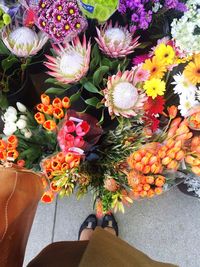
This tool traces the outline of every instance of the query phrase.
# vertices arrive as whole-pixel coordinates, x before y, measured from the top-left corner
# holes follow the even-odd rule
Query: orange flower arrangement
[[[18,158],[19,154],[19,152],[17,150],[18,142],[18,138],[14,135],[12,135],[8,137],[7,140],[4,140],[0,139],[0,159],[1,161],[5,161],[9,160],[14,161]]]
[[[41,103],[39,103],[36,107],[38,111],[35,115],[34,117],[38,124],[41,124],[47,131],[51,131],[55,130],[60,119],[61,120],[65,116],[67,108],[68,110],[70,106],[70,99],[67,97],[63,97],[65,98],[61,99],[57,97],[53,99],[52,104],[49,96],[45,94],[41,94]]]

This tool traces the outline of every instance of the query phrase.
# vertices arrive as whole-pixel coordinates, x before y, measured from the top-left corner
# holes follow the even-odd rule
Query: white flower
[[[22,115],[21,114],[19,118],[27,121],[28,118],[26,117],[28,116]]]
[[[197,88],[196,86],[192,84],[187,80],[183,74],[179,73],[173,76],[173,77],[175,81],[171,83],[171,84],[175,85],[174,89],[173,89],[175,93],[180,95],[181,94],[189,96],[192,94],[194,95],[195,91],[196,93]]]
[[[31,138],[32,134],[33,133],[29,130],[27,128],[24,132],[25,139],[26,138],[28,139]]]
[[[4,121],[8,123],[11,122],[16,122],[17,118],[17,116],[16,115],[12,113],[7,113],[7,111],[4,115]]]
[[[17,115],[17,111],[14,107],[10,106],[9,106],[6,111],[8,113],[14,114]]]
[[[23,113],[25,113],[27,110],[25,106],[26,105],[24,105],[20,102],[16,102],[16,105],[19,111]]]
[[[195,100],[195,94],[192,94],[188,96],[186,95],[181,94],[183,95],[180,95],[180,105],[178,106],[178,110],[179,109],[182,116],[186,116],[189,110],[190,109],[199,104],[199,102]]]
[[[3,30],[2,35],[2,39],[7,48],[15,55],[19,57],[27,57],[32,56],[38,53],[38,52],[44,45],[47,42],[48,38],[46,34],[42,32],[37,33],[31,29],[27,27],[18,27],[13,30],[11,30],[7,27]]]
[[[16,124],[16,125],[20,130],[26,128],[27,123],[26,120],[22,119],[19,119]]]
[[[4,127],[3,132],[6,136],[9,136],[13,134],[17,129],[17,127],[15,123],[13,122],[8,122],[10,123],[5,123]]]

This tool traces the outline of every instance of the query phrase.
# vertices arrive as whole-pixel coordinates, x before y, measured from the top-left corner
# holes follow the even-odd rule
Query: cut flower
[[[98,38],[95,38],[98,44],[100,49],[107,55],[112,58],[120,58],[124,57],[129,54],[133,53],[135,48],[139,45],[138,41],[139,37],[134,38],[133,40],[132,35],[129,31],[128,31],[126,27],[122,27],[117,25],[116,23],[114,27],[113,28],[111,20],[110,23],[105,25],[104,27],[99,30],[97,27],[97,32]]]
[[[7,48],[15,55],[19,57],[27,57],[35,55],[41,50],[44,45],[48,40],[48,38],[45,33],[41,32],[37,33],[31,29],[27,27],[18,27],[11,31],[7,27],[2,33],[2,39]]]
[[[55,52],[57,53],[57,57],[50,56],[46,55],[48,62],[45,62],[45,65],[51,70],[47,73],[54,77],[60,82],[66,84],[75,83],[79,81],[80,79],[86,75],[89,68],[91,47],[90,42],[86,43],[86,38],[84,35],[83,40],[83,44],[81,44],[80,39],[77,37],[73,40],[71,45],[68,43],[65,44],[65,46],[57,45],[59,46],[54,46]]]
[[[107,88],[103,90],[104,95],[105,99],[105,106],[108,107],[109,113],[112,117],[114,115],[118,116],[129,117],[135,116],[143,110],[144,104],[147,98],[145,94],[142,90],[135,87],[134,76],[134,72],[132,71],[126,71],[122,74],[119,70],[118,74],[108,77]]]
[[[184,71],[183,74],[192,84],[197,85],[195,84],[200,83],[200,53],[196,55],[194,55],[194,60],[192,61],[186,66]]]
[[[165,89],[166,91],[166,87],[165,82],[159,79],[156,79],[154,78],[150,80],[145,82],[144,87],[145,90],[147,95],[153,98],[153,99],[157,97],[159,94],[160,96],[164,95]]]

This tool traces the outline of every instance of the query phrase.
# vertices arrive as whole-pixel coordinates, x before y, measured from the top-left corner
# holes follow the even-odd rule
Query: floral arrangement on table
[[[124,211],[124,204],[129,206],[134,200],[153,197],[161,194],[182,181],[191,181],[200,175],[200,139],[198,133],[200,126],[200,66],[199,35],[195,33],[198,25],[198,5],[189,1],[186,5],[179,1],[118,1],[106,1],[107,12],[105,15],[103,1],[62,1],[20,1],[24,9],[23,21],[28,24],[14,30],[15,41],[20,39],[18,31],[36,31],[35,35],[40,34],[51,40],[51,49],[45,55],[44,64],[50,77],[46,80],[46,84],[51,84],[45,92],[41,94],[41,102],[30,112],[22,103],[17,102],[16,107],[8,107],[3,116],[4,127],[0,145],[0,159],[2,163],[12,161],[21,166],[45,173],[46,180],[44,184],[46,191],[42,198],[42,202],[51,202],[57,194],[63,197],[76,192],[78,199],[89,191],[93,192],[96,210],[99,216],[111,211]],[[171,26],[173,38],[166,36],[155,41],[143,39],[142,30],[151,29],[152,22],[152,12],[162,13],[170,9],[177,9],[185,12],[183,17],[176,17]],[[186,42],[182,34],[184,21],[191,20],[191,13],[194,19],[191,23],[193,42],[189,49],[185,46]],[[119,24],[118,13],[109,18],[117,7],[129,23]],[[96,20],[105,24],[95,25],[83,15]],[[20,53],[24,53],[28,48],[20,45]],[[4,42],[10,50],[9,43],[6,38]],[[2,33],[7,34],[5,28]]]

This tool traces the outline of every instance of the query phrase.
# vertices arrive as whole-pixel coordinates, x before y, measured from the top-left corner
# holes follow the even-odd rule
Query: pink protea
[[[90,41],[87,43],[85,35],[83,38],[83,43],[81,44],[79,37],[74,38],[71,44],[65,43],[63,46],[59,44],[56,46],[55,44],[53,47],[57,56],[55,57],[47,55],[46,56],[49,61],[44,63],[51,71],[48,72],[48,74],[56,78],[60,82],[64,84],[76,83],[83,77],[87,74],[89,68],[90,58],[91,46]]]
[[[108,77],[107,88],[103,90],[105,106],[108,107],[109,114],[113,117],[114,115],[118,116],[129,117],[135,116],[141,113],[144,107],[144,103],[147,99],[146,94],[140,88],[136,88],[136,82],[134,77],[136,72],[132,71],[126,71],[123,73],[119,71],[116,75],[110,76]]]
[[[100,49],[107,55],[112,58],[122,58],[129,54],[133,53],[135,48],[139,45],[138,41],[139,37],[133,38],[132,39],[132,35],[127,29],[127,27],[118,26],[117,22],[113,28],[112,23],[110,20],[110,23],[105,25],[105,26],[100,29],[96,28],[97,32],[98,38],[95,38],[98,44]]]
[[[2,35],[2,40],[8,49],[15,55],[19,57],[24,57],[24,58],[35,55],[39,52],[48,40],[48,38],[46,34],[42,32],[37,33],[33,30],[27,27],[14,27],[12,30],[8,27],[3,30]]]

